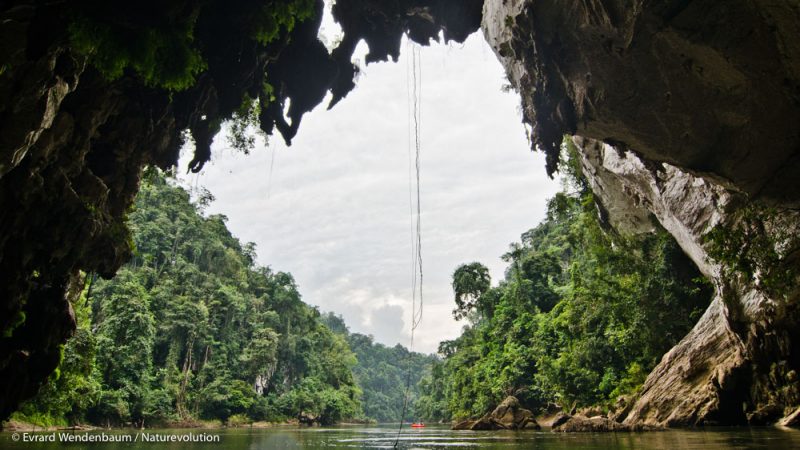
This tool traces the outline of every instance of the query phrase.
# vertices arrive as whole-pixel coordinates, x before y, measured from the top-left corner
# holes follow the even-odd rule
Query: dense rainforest
[[[82,271],[110,279],[131,257],[125,214],[134,200],[144,166],[156,166],[165,170],[176,165],[181,147],[190,140],[195,150],[189,167],[196,172],[211,158],[210,145],[225,121],[256,123],[266,134],[279,133],[288,144],[297,133],[303,115],[331,95],[330,107],[352,91],[359,69],[351,60],[359,42],[366,41],[370,49],[366,63],[398,57],[403,34],[422,44],[440,37],[461,42],[479,28],[483,0],[374,2],[370,0],[338,0],[330,12],[342,28],[342,38],[331,53],[318,38],[324,5],[322,0],[240,1],[232,2],[219,0],[105,1],[90,0],[50,1],[13,0],[0,2],[0,227],[0,264],[5,277],[0,289],[0,420],[4,420],[23,402],[34,395],[59,364],[62,344],[76,331],[66,292],[76,293]]]
[[[589,406],[612,408],[618,398],[636,392],[660,357],[684,336],[708,305],[712,290],[671,237],[662,230],[650,235],[623,236],[608,227],[579,167],[575,150],[567,139],[561,168],[563,190],[549,201],[545,221],[525,233],[503,258],[508,264],[504,278],[493,287],[487,267],[478,262],[460,265],[453,274],[454,318],[467,322],[460,337],[440,344],[438,356],[413,353],[400,345],[389,347],[349,330],[342,317],[304,304],[291,275],[255,265],[255,244],[241,244],[226,228],[224,216],[203,214],[214,196],[202,189],[191,202],[190,194],[157,169],[149,169],[128,220],[136,256],[109,282],[90,275],[73,305],[79,329],[62,349],[62,362],[35,398],[23,404],[13,418],[40,424],[90,423],[101,425],[138,425],[187,424],[202,420],[218,420],[230,424],[298,418],[329,424],[345,420],[399,421],[403,412],[407,385],[411,387],[404,420],[444,421],[482,415],[512,394],[534,411],[554,402],[566,408]]]
[[[403,415],[403,405],[407,403],[406,413],[403,419],[408,422],[418,419],[413,408],[418,395],[418,386],[424,376],[439,359],[433,355],[426,355],[410,351],[400,344],[390,347],[374,341],[372,336],[350,332],[342,318],[332,313],[323,314],[323,321],[332,331],[345,337],[350,348],[355,354],[358,361],[353,370],[356,382],[363,392],[362,403],[365,415],[380,422],[395,422]],[[404,399],[408,385],[408,400]]]
[[[76,334],[63,346],[61,365],[33,399],[25,403],[12,418],[42,425],[85,423],[100,425],[188,425],[200,419],[221,421],[230,424],[257,421],[280,421],[300,417],[327,425],[344,420],[399,421],[403,402],[405,375],[410,374],[414,387],[433,357],[409,352],[401,346],[390,348],[374,342],[371,337],[349,332],[341,317],[321,313],[303,302],[291,275],[255,265],[255,244],[241,244],[226,228],[224,216],[202,214],[214,197],[203,189],[193,203],[189,193],[156,169],[149,169],[128,219],[133,238],[134,258],[109,282],[88,275],[86,285],[73,305],[78,324]]]
[[[479,262],[463,264],[454,271],[452,283],[455,296],[454,318],[466,321],[461,337],[439,344],[440,357],[420,383],[420,397],[416,403],[416,415],[431,420],[448,420],[480,416],[495,407],[508,395],[515,395],[529,409],[542,410],[551,402],[566,408],[596,406],[609,410],[619,398],[636,392],[663,354],[684,337],[710,303],[712,290],[671,236],[662,229],[653,234],[623,237],[603,223],[603,214],[580,170],[577,150],[567,138],[561,164],[563,190],[549,200],[546,218],[536,227],[524,233],[503,257],[508,264],[504,279],[492,287],[488,269]]]

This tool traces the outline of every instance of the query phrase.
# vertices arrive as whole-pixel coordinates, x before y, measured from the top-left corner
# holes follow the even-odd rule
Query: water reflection
[[[493,449],[510,448],[534,448],[547,450],[576,449],[714,449],[800,449],[800,430],[789,430],[773,428],[741,428],[694,430],[672,430],[663,432],[637,433],[558,434],[547,431],[533,432],[487,432],[453,431],[445,427],[434,426],[422,429],[406,428],[398,438],[396,425],[366,427],[360,426],[345,426],[333,428],[307,428],[279,427],[264,429],[245,428],[225,430],[148,430],[147,433],[159,433],[178,437],[193,433],[207,433],[220,436],[220,443],[190,442],[148,443],[139,441],[124,444],[95,442],[91,443],[40,442],[13,441],[13,433],[7,432],[0,433],[0,448],[38,450],[61,448],[96,450],[126,449],[177,450],[200,448],[211,449],[215,448],[235,450],[361,448],[372,449],[393,448],[396,440],[401,449],[428,449],[467,448]],[[126,434],[136,437],[137,431],[105,432],[113,435]],[[98,435],[103,431],[91,432]]]

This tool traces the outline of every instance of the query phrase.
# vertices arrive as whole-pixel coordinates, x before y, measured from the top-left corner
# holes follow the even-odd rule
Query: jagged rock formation
[[[741,213],[747,202],[718,185],[687,173],[669,164],[648,167],[640,158],[631,152],[621,152],[610,145],[575,137],[580,148],[583,168],[600,203],[608,206],[608,217],[615,229],[625,232],[647,232],[651,226],[651,214],[670,232],[707,278],[713,282],[716,293],[711,305],[690,333],[666,355],[650,375],[641,393],[619,417],[627,424],[644,423],[663,425],[725,424],[738,423],[773,423],[800,403],[800,386],[797,379],[800,358],[798,326],[800,322],[797,303],[800,293],[795,281],[773,290],[766,279],[770,271],[785,270],[793,278],[798,277],[797,257],[800,216],[796,210],[774,209],[761,218],[764,228],[760,230],[775,238],[772,243],[783,257],[778,260],[781,267],[763,267],[748,275],[735,270],[708,254],[713,244],[706,238],[714,228],[733,234],[743,219]]]
[[[800,427],[800,406],[795,411],[783,418],[779,423],[781,426],[792,427]]]
[[[124,217],[136,192],[143,167],[150,165],[166,168],[174,166],[188,130],[196,149],[189,168],[198,172],[210,157],[210,145],[222,122],[232,118],[257,102],[259,126],[269,134],[276,128],[289,143],[296,133],[303,115],[319,104],[330,90],[336,103],[352,89],[356,68],[349,59],[360,38],[370,46],[370,61],[396,57],[404,32],[425,45],[442,30],[445,38],[461,41],[480,25],[482,0],[406,0],[391,2],[372,0],[338,0],[333,14],[345,31],[343,42],[331,55],[317,38],[323,4],[321,0],[284,0],[280,2],[168,0],[145,0],[136,2],[11,0],[0,3],[0,269],[4,277],[0,287],[0,420],[5,419],[21,401],[33,395],[59,362],[59,348],[76,327],[67,297],[77,295],[85,284],[78,271],[111,277],[132,251]],[[298,22],[289,35],[285,27],[308,14],[312,17]],[[185,90],[166,90],[187,81],[192,81]],[[276,18],[291,19],[282,24]]]
[[[562,134],[575,134],[614,144],[621,149],[632,149],[650,161],[666,162],[734,190],[787,206],[800,204],[800,107],[800,8],[796,2],[687,0],[648,2],[640,0],[486,0],[483,25],[484,34],[503,63],[513,84],[521,91],[525,121],[533,127],[532,141],[548,155],[548,168],[555,171]]]
[[[648,378],[640,395],[617,416],[627,424],[674,425],[771,423],[800,405],[798,375],[800,368],[798,290],[800,271],[800,214],[796,208],[800,201],[800,69],[800,9],[796,4],[765,2],[670,1],[666,2],[569,0],[565,1],[486,0],[482,29],[522,98],[525,122],[531,125],[534,145],[547,153],[549,170],[556,169],[562,133],[576,134],[584,171],[601,206],[601,213],[621,232],[650,232],[654,219],[669,231],[715,287],[715,299],[692,331],[664,357]]]

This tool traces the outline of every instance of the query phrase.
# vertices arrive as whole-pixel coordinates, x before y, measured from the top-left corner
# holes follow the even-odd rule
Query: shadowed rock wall
[[[573,140],[581,150],[582,166],[596,196],[603,205],[608,205],[609,218],[614,228],[623,232],[648,232],[652,216],[667,229],[715,287],[715,295],[711,305],[689,334],[665,356],[649,376],[641,393],[617,418],[629,425],[643,424],[672,426],[711,424],[771,423],[795,410],[800,404],[800,385],[796,377],[800,369],[800,310],[798,304],[800,292],[796,284],[800,228],[800,215],[797,211],[756,206],[764,230],[755,229],[749,239],[760,240],[756,233],[765,232],[776,240],[771,241],[780,257],[777,267],[763,267],[760,273],[744,274],[715,259],[707,236],[714,228],[735,234],[744,220],[743,208],[754,208],[737,194],[668,164],[649,167],[632,152],[621,152],[609,145],[576,136]],[[786,270],[795,281],[773,290],[765,281],[767,270]]]
[[[556,171],[562,134],[573,134],[582,154],[583,169],[615,228],[624,232],[649,232],[653,218],[669,231],[716,288],[715,299],[693,330],[664,357],[648,378],[640,395],[619,416],[627,424],[674,425],[770,423],[800,407],[798,282],[800,278],[800,212],[800,64],[800,6],[795,2],[747,1],[681,1],[651,2],[631,0],[486,0],[482,29],[519,93],[534,147],[546,152],[549,171]]]
[[[800,206],[800,54],[800,4],[790,1],[746,0],[675,0],[654,2],[639,0],[486,0],[484,12],[483,31],[521,94],[526,122],[532,126],[534,144],[548,154],[548,170],[555,171],[562,134],[576,134],[613,144],[621,149],[631,149],[650,161],[666,162],[753,197],[788,206]]]

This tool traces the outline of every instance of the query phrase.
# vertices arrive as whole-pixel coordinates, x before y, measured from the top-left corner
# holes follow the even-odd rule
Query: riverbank
[[[249,423],[237,422],[225,424],[218,420],[191,420],[171,422],[150,426],[146,426],[142,429],[156,430],[177,429],[225,429],[248,428],[264,429],[282,427],[297,427],[301,424],[295,419],[282,422],[251,422]],[[87,424],[79,424],[67,426],[59,425],[55,425],[45,426],[18,420],[10,420],[0,425],[0,431],[13,432],[38,432],[71,431],[114,430],[134,430],[139,428],[128,426],[112,426],[106,427]],[[354,423],[343,423],[339,425],[358,425]]]

